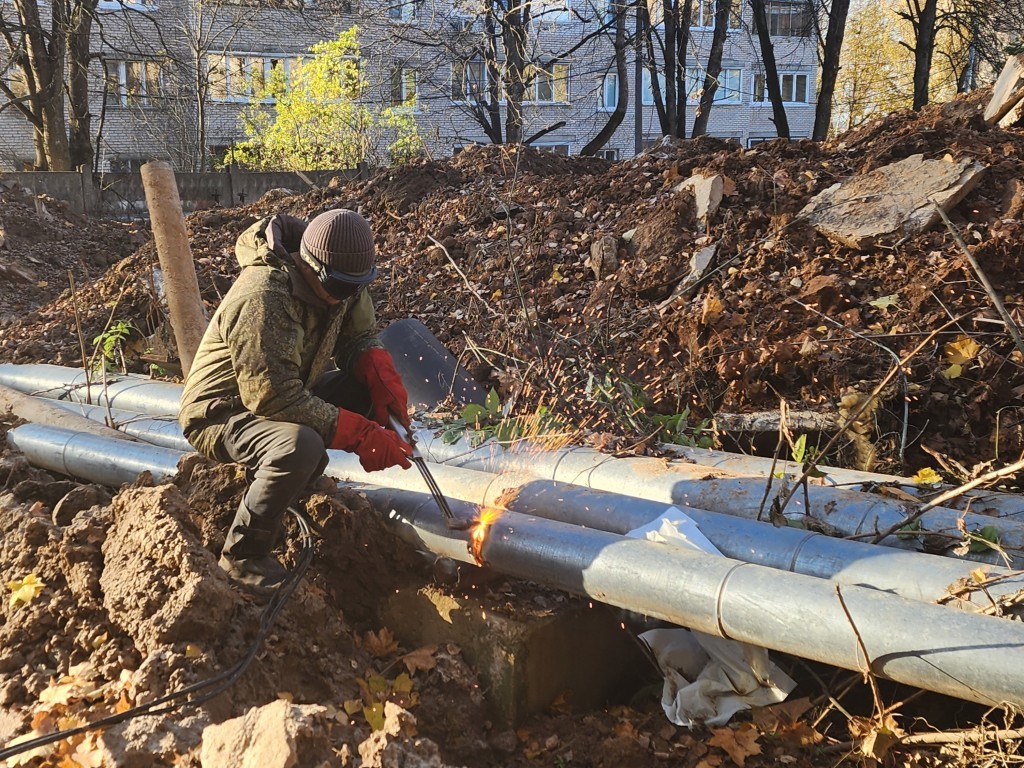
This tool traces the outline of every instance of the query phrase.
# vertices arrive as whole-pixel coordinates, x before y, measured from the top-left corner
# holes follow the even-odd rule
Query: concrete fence
[[[149,218],[140,172],[119,173],[67,172],[0,172],[0,185],[13,182],[36,194],[45,194],[66,202],[72,211],[100,217],[123,218]],[[186,212],[219,205],[227,207],[251,203],[271,189],[284,188],[300,193],[315,187],[325,186],[335,177],[349,180],[368,176],[368,168],[361,167],[336,171],[282,172],[253,172],[233,171],[196,173],[177,172],[175,178],[183,208]]]

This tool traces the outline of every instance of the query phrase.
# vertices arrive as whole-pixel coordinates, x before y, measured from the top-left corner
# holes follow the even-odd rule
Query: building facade
[[[362,102],[399,110],[414,120],[423,152],[434,157],[446,156],[469,144],[505,140],[509,100],[503,80],[509,60],[487,0],[371,0],[261,0],[257,2],[189,0],[100,0],[97,10],[90,74],[90,106],[97,170],[128,171],[151,159],[169,159],[180,170],[203,170],[246,137],[240,116],[246,108],[273,109],[262,88],[274,77],[287,77],[310,60],[310,46],[357,26]],[[614,33],[607,0],[530,0],[531,18],[521,25],[521,67],[526,76],[521,103],[523,140],[559,152],[576,155],[605,126],[623,90],[629,93],[625,118],[599,152],[609,159],[626,158],[662,136],[648,66],[637,66],[636,45],[625,50],[628,76],[622,83],[616,71]],[[734,0],[739,10],[732,17],[708,133],[750,145],[776,136],[758,47],[746,3]],[[791,137],[809,136],[813,125],[817,77],[816,45],[806,1],[768,2],[768,15]],[[712,39],[714,0],[695,0],[687,54],[686,127],[690,135]],[[0,109],[0,169],[21,170],[34,156],[30,124],[13,109]],[[23,92],[19,69],[0,53],[0,74],[16,93]],[[385,161],[389,136],[382,134],[374,139],[380,151],[371,161]],[[651,0],[650,19],[656,40],[661,28],[655,0]]]

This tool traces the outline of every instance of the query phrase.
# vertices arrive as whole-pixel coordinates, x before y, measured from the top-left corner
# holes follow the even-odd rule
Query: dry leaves
[[[391,632],[388,628],[382,627],[379,632],[369,631],[364,635],[362,641],[364,646],[374,658],[384,658],[395,654],[399,649],[399,645]]]
[[[32,602],[42,591],[46,585],[44,582],[40,581],[34,573],[30,573],[21,580],[13,580],[7,583],[7,587],[11,590],[10,603],[12,606],[19,603],[28,604]]]
[[[404,655],[401,659],[410,675],[414,674],[419,670],[429,671],[435,667],[437,662],[434,656],[437,650],[437,645],[431,645],[422,647]]]
[[[733,762],[740,768],[744,768],[746,758],[755,755],[761,754],[762,750],[758,740],[761,734],[750,724],[743,724],[735,729],[729,728],[713,729],[713,736],[708,743],[725,751]]]

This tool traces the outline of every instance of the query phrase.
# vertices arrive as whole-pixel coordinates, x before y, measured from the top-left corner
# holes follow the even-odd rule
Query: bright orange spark
[[[485,507],[480,510],[479,516],[472,530],[471,539],[469,543],[469,549],[479,567],[486,563],[483,558],[482,551],[485,542],[490,528],[500,515],[502,510],[497,507]]]

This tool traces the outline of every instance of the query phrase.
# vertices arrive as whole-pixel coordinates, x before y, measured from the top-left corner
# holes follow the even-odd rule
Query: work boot
[[[280,532],[280,524],[278,520],[270,522],[252,515],[242,502],[229,529],[219,562],[220,567],[237,583],[259,594],[268,594],[278,587],[288,576],[288,572],[271,553],[277,543]]]

